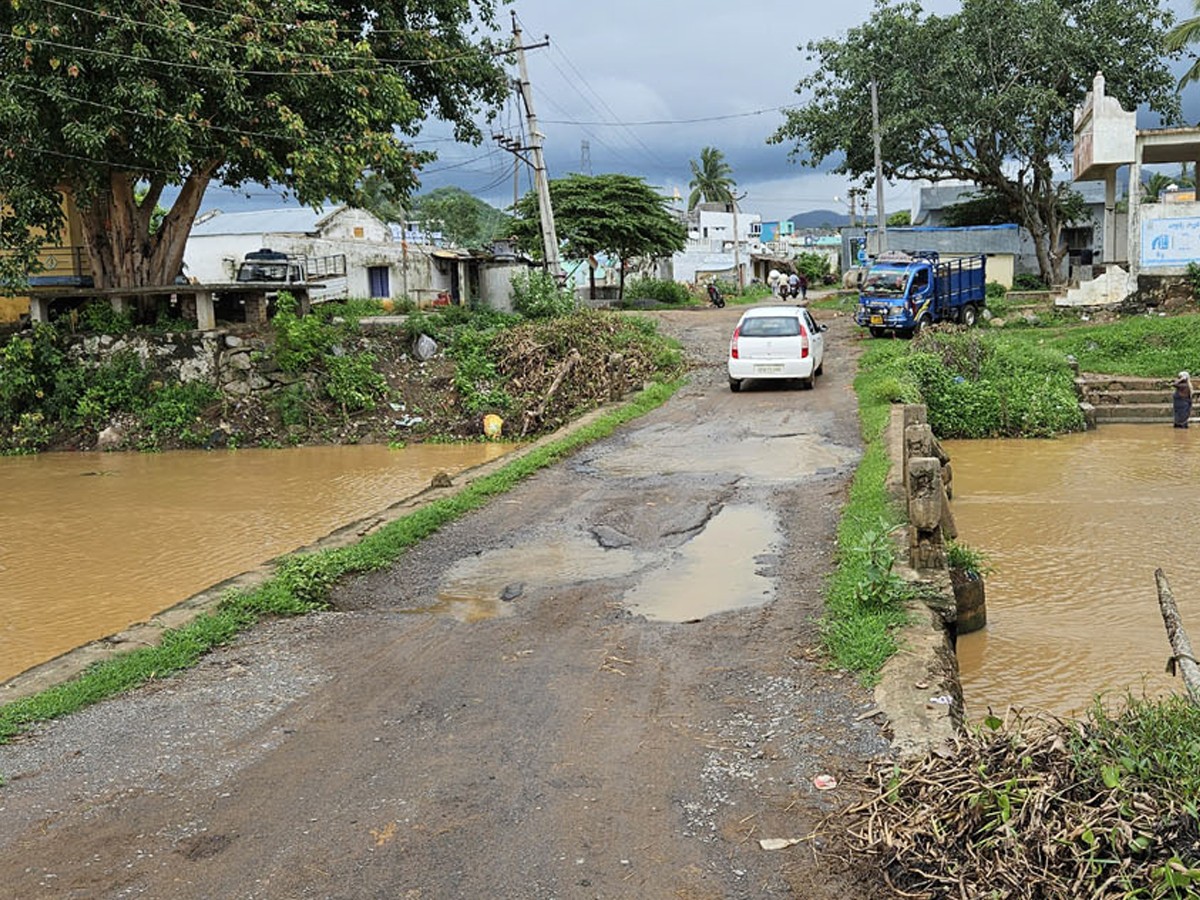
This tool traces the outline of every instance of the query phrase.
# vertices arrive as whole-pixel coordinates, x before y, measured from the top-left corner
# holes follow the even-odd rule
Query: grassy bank
[[[202,614],[186,626],[165,632],[160,646],[143,648],[94,666],[75,679],[34,696],[0,707],[0,742],[7,741],[33,723],[62,716],[145,683],[188,668],[209,651],[224,644],[265,618],[305,614],[323,607],[335,582],[345,577],[382,568],[394,563],[407,550],[439,529],[508,490],[531,474],[612,433],[621,425],[663,404],[683,382],[653,384],[629,402],[562,438],[526,454],[488,476],[475,481],[454,496],[441,499],[391,523],[349,547],[286,557],[270,580],[252,590],[230,592],[213,612]]]
[[[1015,714],[1005,721],[991,716],[961,737],[953,750],[902,764],[882,763],[875,767],[876,795],[846,813],[851,852],[874,858],[900,896],[944,896],[1185,898],[1200,896],[1200,708],[1181,697],[1153,701],[1128,696],[1119,707],[1099,699],[1079,722]],[[870,340],[855,381],[866,448],[838,534],[838,571],[830,583],[824,635],[832,657],[870,683],[893,652],[904,591],[895,585],[879,594],[884,602],[866,603],[867,586],[885,581],[883,558],[871,555],[880,523],[899,522],[901,512],[889,508],[884,486],[888,463],[881,440],[891,402],[925,402],[939,436],[1048,436],[1077,427],[1066,406],[1074,401],[1069,354],[1087,371],[1163,377],[1200,365],[1200,316],[1138,317],[1098,326],[1056,320],[997,330],[932,333],[913,341]]]

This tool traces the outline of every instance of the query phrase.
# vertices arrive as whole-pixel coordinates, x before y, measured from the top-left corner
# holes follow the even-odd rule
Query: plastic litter
[[[759,844],[762,849],[768,851],[782,850],[801,842],[800,838],[785,839],[779,838],[773,838],[769,839],[760,839]]]
[[[835,789],[838,783],[835,777],[827,774],[817,775],[813,780],[813,783],[816,788],[823,791]]]
[[[486,437],[493,440],[499,438],[502,432],[503,425],[503,421],[500,416],[493,414],[484,415],[483,422],[483,430]]]

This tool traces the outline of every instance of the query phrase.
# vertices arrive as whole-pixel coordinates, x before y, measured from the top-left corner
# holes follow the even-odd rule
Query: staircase
[[[1074,381],[1088,427],[1093,428],[1103,424],[1125,423],[1170,424],[1173,420],[1172,396],[1173,392],[1172,379],[1105,375],[1082,373]]]

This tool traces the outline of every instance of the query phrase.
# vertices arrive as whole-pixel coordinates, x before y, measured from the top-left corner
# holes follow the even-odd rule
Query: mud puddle
[[[773,516],[756,507],[732,506],[725,508],[712,519],[704,530],[682,547],[666,565],[657,568],[625,596],[625,602],[632,612],[643,615],[651,621],[680,622],[695,621],[715,613],[762,605],[774,598],[773,582],[761,573],[762,563],[778,533]]]

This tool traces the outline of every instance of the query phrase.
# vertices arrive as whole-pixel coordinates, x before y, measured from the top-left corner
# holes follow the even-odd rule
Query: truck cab
[[[856,322],[861,326],[868,327],[872,336],[879,337],[892,333],[908,336],[928,324],[943,321],[953,321],[972,326],[986,299],[986,260],[981,255],[942,262],[935,251],[921,251],[913,254],[894,252],[882,254],[873,262],[862,279]]]
[[[306,281],[306,274],[300,261],[283,253],[264,248],[247,254],[237,271],[236,282],[261,282],[302,283]]]

